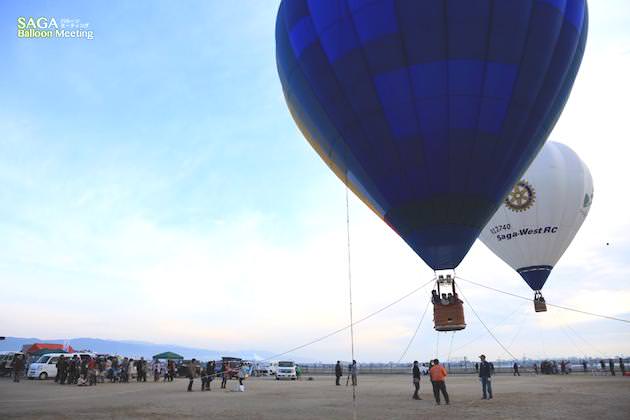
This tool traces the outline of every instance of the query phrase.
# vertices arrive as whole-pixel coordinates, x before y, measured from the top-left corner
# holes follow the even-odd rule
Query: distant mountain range
[[[137,341],[123,341],[92,338],[52,339],[13,337],[8,337],[0,342],[0,351],[16,351],[21,349],[24,344],[47,343],[66,344],[71,346],[76,350],[89,350],[95,353],[104,354],[116,354],[136,358],[143,357],[148,360],[154,355],[167,351],[171,351],[181,355],[186,359],[195,358],[201,360],[218,360],[223,356],[239,357],[249,360],[262,360],[270,357],[274,354],[267,351],[247,350],[231,351],[215,350],[187,347],[169,344],[159,344]]]

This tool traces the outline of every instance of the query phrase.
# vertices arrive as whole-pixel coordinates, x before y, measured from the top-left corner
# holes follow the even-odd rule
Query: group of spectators
[[[137,360],[125,357],[121,359],[116,356],[106,356],[92,357],[87,355],[67,357],[60,355],[56,365],[58,371],[54,381],[60,384],[74,384],[82,386],[90,386],[107,381],[113,382],[128,383],[135,372],[136,382],[146,382],[149,368],[154,371],[154,381],[158,381],[163,376],[165,381],[172,381],[175,374],[175,363],[170,359],[165,367],[159,360],[154,360],[150,364],[142,357]]]
[[[451,401],[446,386],[446,378],[448,374],[444,366],[440,363],[438,359],[434,359],[429,362],[428,375],[430,379],[434,398],[437,405],[441,404],[442,396],[447,406]],[[474,365],[482,387],[482,400],[493,399],[492,382],[492,378],[495,373],[495,369],[494,365],[486,360],[486,356],[482,354],[479,362]],[[563,360],[559,363],[552,361],[542,361],[540,367],[541,373],[556,373],[567,374],[571,371],[570,362]],[[414,388],[412,398],[416,400],[421,400],[419,392],[421,379],[423,372],[418,361],[414,361],[412,368],[412,381]],[[349,367],[349,373],[348,378],[352,377],[353,385],[357,385],[357,369],[355,360]],[[339,360],[335,366],[336,385],[340,386],[340,379],[343,375],[343,369]],[[615,376],[615,361],[609,358],[608,363],[611,375]],[[514,376],[520,376],[519,365],[515,362],[512,368],[512,372]],[[625,365],[623,359],[619,358],[618,365],[622,375],[625,373]],[[606,370],[606,362],[602,359],[600,362],[601,370]],[[535,362],[532,367],[537,375],[540,368]],[[584,372],[587,372],[588,366],[587,362],[583,361]],[[426,363],[421,366],[425,367]]]
[[[205,366],[198,363],[196,359],[194,359],[188,364],[187,377],[189,380],[187,391],[192,393],[194,381],[198,376],[201,380],[201,391],[211,391],[211,384],[215,378],[221,378],[221,389],[227,389],[228,380],[232,378],[237,378],[239,382],[239,391],[244,392],[244,385],[243,381],[249,376],[250,370],[246,364],[241,362],[239,366],[233,366],[227,361],[223,361],[218,371],[216,368],[216,362],[212,360],[207,362]]]

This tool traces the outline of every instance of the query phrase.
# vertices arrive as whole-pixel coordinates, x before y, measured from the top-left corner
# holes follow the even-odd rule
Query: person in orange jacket
[[[434,396],[436,401],[437,405],[440,405],[440,392],[442,392],[446,404],[448,405],[450,402],[449,396],[446,389],[445,378],[447,375],[447,371],[443,366],[439,364],[439,360],[435,359],[433,362],[433,366],[430,368],[429,373],[432,383]]]

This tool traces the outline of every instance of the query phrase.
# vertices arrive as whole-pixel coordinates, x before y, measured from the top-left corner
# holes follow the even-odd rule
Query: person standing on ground
[[[188,392],[192,392],[192,388],[196,372],[196,359],[193,358],[188,366],[188,375],[189,382],[187,390]]]
[[[245,380],[246,379],[248,374],[248,370],[247,366],[243,363],[242,363],[239,369],[238,376],[240,388],[241,393],[242,392],[244,391],[244,387],[243,380]]]
[[[61,354],[58,359],[56,364],[57,370],[57,374],[55,378],[55,382],[58,383],[62,383],[62,377],[65,382],[64,373],[65,375],[65,357]]]
[[[91,386],[95,386],[97,382],[97,363],[96,358],[90,357],[88,361],[88,384]]]
[[[486,361],[486,355],[480,355],[481,362],[479,368],[479,376],[482,386],[482,399],[492,399],[493,397],[491,382],[492,371],[492,367],[490,363]]]
[[[210,386],[215,374],[215,361],[212,360],[207,362],[206,367],[206,373],[207,377],[206,384],[206,389],[207,391],[211,391],[211,387]]]
[[[475,370],[477,374],[479,371],[479,363],[475,363]]]
[[[513,376],[520,376],[518,363],[516,361],[513,365]]]
[[[611,375],[611,376],[615,376],[614,361],[611,357],[609,360],[609,367]]]
[[[141,372],[141,376],[142,382],[146,382],[147,380],[147,367],[148,369],[147,361],[143,358],[145,357],[141,357],[140,360]]]
[[[432,382],[434,395],[437,405],[440,405],[440,392],[442,392],[446,404],[449,405],[450,401],[449,396],[446,389],[445,380],[447,373],[446,369],[440,364],[438,359],[433,359],[433,365],[429,372]]]
[[[419,396],[420,384],[421,374],[420,369],[418,364],[418,360],[413,362],[412,375],[412,379],[415,390],[412,398],[416,400],[422,400]]]
[[[538,367],[537,363],[534,363],[533,366],[535,374],[536,375],[538,375]]]
[[[169,359],[168,362],[168,379],[171,383],[174,379],[175,375],[175,363],[174,361]]]
[[[582,364],[583,366],[583,372],[586,373],[587,371],[587,364],[586,360],[583,360]]]
[[[350,372],[352,379],[352,384],[353,386],[357,386],[358,385],[358,381],[357,377],[358,373],[357,363],[356,360],[353,360],[351,365],[350,366]]]
[[[220,373],[222,377],[222,381],[221,386],[222,389],[225,389],[227,384],[229,372],[227,362],[224,361],[222,364]]]
[[[622,357],[620,357],[619,360],[619,366],[621,373],[622,376],[625,376],[625,365]]]
[[[153,370],[154,382],[158,382],[160,378],[161,368],[161,364],[159,360],[157,359],[155,359],[153,363]]]
[[[336,383],[335,381],[336,386],[340,386],[340,379],[343,375],[343,370],[340,361],[338,360],[335,366],[335,371]]]
[[[20,379],[24,370],[25,364],[25,360],[23,355],[21,354],[17,354],[14,356],[13,363],[13,381],[16,382],[20,382]]]
[[[202,368],[201,371],[200,375],[201,383],[201,391],[206,391],[206,384],[208,379],[207,370],[206,368]]]
[[[68,384],[76,384],[78,380],[78,374],[80,366],[79,365],[79,360],[77,355],[74,355],[70,361],[69,366]]]

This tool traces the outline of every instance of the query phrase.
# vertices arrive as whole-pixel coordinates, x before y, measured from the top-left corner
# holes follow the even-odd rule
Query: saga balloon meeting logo
[[[528,210],[534,204],[536,196],[533,187],[528,182],[521,180],[514,186],[513,190],[509,193],[504,202],[507,208],[515,212],[522,212]]]
[[[94,31],[90,29],[90,24],[77,18],[63,18],[59,19],[49,16],[29,17],[21,16],[17,18],[17,38],[36,39],[65,38],[85,39],[94,40]]]

